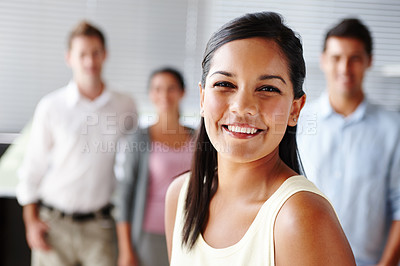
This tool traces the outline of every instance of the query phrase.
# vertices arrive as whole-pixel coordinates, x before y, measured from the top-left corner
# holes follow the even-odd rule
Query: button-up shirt
[[[40,200],[49,205],[68,213],[77,212],[89,212],[97,210],[109,203],[115,184],[115,178],[113,170],[115,153],[118,149],[117,142],[122,135],[129,132],[136,124],[137,118],[135,106],[131,98],[122,94],[105,89],[102,94],[92,101],[81,95],[75,82],[70,82],[67,86],[51,93],[43,98],[39,103],[34,114],[29,144],[23,163],[19,171],[20,182],[17,188],[17,198],[21,205],[36,203]]]
[[[325,92],[319,100],[306,106],[302,112],[298,127],[298,144],[300,155],[306,175],[331,201],[338,215],[343,228],[353,250],[358,265],[371,265],[377,263],[381,256],[392,220],[400,220],[400,118],[397,113],[386,111],[364,100],[351,115],[344,117],[333,110],[329,102],[328,96]]]

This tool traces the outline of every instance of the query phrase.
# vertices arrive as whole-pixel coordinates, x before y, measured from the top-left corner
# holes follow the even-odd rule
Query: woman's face
[[[174,112],[178,112],[179,108],[179,104],[184,94],[182,89],[176,78],[173,74],[167,73],[159,73],[154,75],[150,82],[150,87],[149,92],[151,100],[156,107],[159,114],[164,113]]]
[[[278,149],[279,144],[285,132],[287,125],[294,126],[305,100],[305,96],[294,101],[293,87],[289,77],[288,66],[279,46],[274,41],[262,38],[251,38],[230,42],[220,47],[215,53],[212,59],[209,72],[206,79],[205,88],[200,88],[202,114],[204,118],[206,130],[213,145],[221,156],[227,157],[237,162],[248,162],[257,160],[265,157]]]

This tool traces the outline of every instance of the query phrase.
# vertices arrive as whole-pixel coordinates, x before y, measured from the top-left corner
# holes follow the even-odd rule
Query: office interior
[[[350,1],[342,0],[284,0],[280,1],[264,0],[112,0],[61,0],[57,1],[47,0],[34,1],[28,0],[1,0],[0,6],[0,192],[0,265],[29,265],[30,253],[26,243],[20,207],[15,198],[15,187],[18,182],[17,170],[22,158],[27,136],[23,133],[30,121],[37,103],[44,95],[67,84],[71,77],[71,73],[64,60],[68,32],[78,21],[85,19],[99,27],[106,33],[108,57],[103,74],[108,86],[132,96],[137,104],[140,117],[140,126],[145,126],[155,121],[155,111],[150,102],[147,93],[148,77],[152,70],[164,66],[172,66],[183,71],[187,85],[187,90],[181,109],[183,122],[195,128],[199,120],[199,92],[198,83],[201,77],[201,60],[206,43],[212,33],[223,24],[233,18],[246,13],[269,10],[282,14],[287,24],[301,36],[307,68],[307,76],[304,86],[308,101],[315,99],[325,90],[325,80],[319,65],[319,61],[325,31],[342,18],[353,17],[361,19],[370,29],[374,38],[373,65],[366,76],[365,91],[369,100],[394,112],[400,112],[400,0],[354,0]],[[12,156],[2,156],[14,142],[20,146]]]

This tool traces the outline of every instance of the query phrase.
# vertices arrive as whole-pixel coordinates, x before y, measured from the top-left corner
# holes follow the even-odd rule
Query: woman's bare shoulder
[[[165,228],[167,244],[168,253],[169,259],[171,256],[172,245],[173,231],[174,229],[178,203],[180,192],[187,178],[189,178],[190,173],[188,172],[174,179],[174,180],[170,185],[167,191],[166,197],[165,208]]]
[[[301,191],[292,195],[283,205],[278,215],[277,219],[285,217],[286,222],[289,217],[296,219],[296,221],[309,222],[309,220],[312,221],[317,217],[337,221],[336,214],[331,204],[322,196],[313,192],[305,191]]]
[[[288,199],[282,207],[278,214],[275,224],[275,248],[276,259],[279,265],[310,265],[355,265],[354,258],[350,246],[338,220],[335,212],[332,206],[324,197],[312,192],[302,191],[295,194]]]
[[[186,173],[182,175],[174,179],[174,180],[169,186],[166,194],[165,203],[165,215],[166,223],[167,221],[170,225],[174,224],[177,208],[178,201],[180,193],[180,192],[185,181],[188,177],[188,173]]]
[[[166,196],[166,201],[171,200],[177,203],[181,189],[187,178],[189,178],[189,172],[187,172],[175,178],[171,184],[169,185]]]

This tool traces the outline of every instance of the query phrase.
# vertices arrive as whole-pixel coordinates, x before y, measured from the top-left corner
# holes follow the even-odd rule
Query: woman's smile
[[[227,125],[222,125],[223,130],[231,136],[235,138],[244,139],[253,138],[265,130],[263,130],[250,125],[244,124],[225,124]]]

